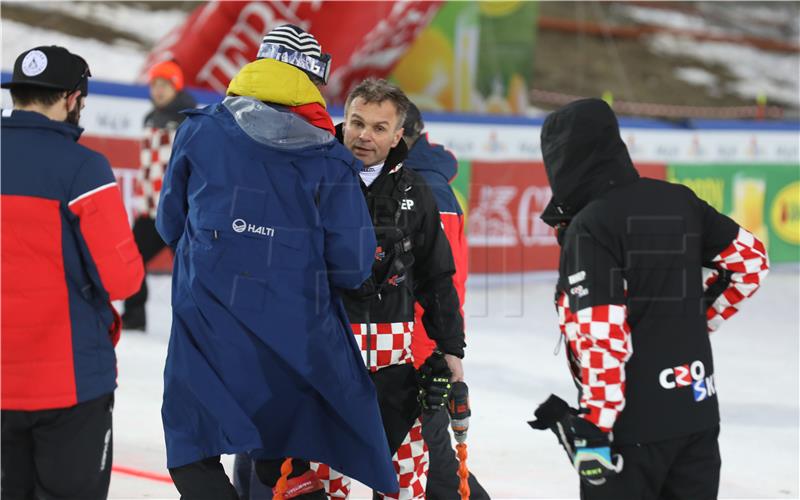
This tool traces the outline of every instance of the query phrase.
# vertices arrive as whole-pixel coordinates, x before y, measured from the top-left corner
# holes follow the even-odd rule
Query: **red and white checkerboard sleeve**
[[[744,228],[739,228],[738,234],[731,244],[712,260],[713,264],[720,269],[728,271],[729,285],[716,299],[707,310],[708,330],[713,332],[726,320],[738,312],[741,302],[753,295],[760,285],[769,270],[769,262],[766,250],[762,242]],[[719,272],[714,271],[705,283],[707,288],[719,279]]]
[[[581,383],[582,387],[580,407],[589,411],[584,418],[598,426],[601,430],[608,432],[612,429],[619,414],[625,406],[625,364],[632,354],[631,331],[627,321],[627,308],[623,305],[598,305],[579,310],[574,316],[574,323],[568,327],[577,328],[576,334],[575,353],[581,365]]]

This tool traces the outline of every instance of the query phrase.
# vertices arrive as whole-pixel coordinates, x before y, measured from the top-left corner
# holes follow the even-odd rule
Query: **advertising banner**
[[[521,162],[497,164],[476,161],[472,163],[467,236],[470,249],[470,271],[477,273],[507,273],[536,270],[555,269],[558,259],[558,247],[553,230],[538,218],[550,199],[550,191],[543,164],[539,162]]]
[[[499,114],[521,114],[526,110],[528,89],[533,63],[538,2],[512,1],[481,1],[477,2],[446,2],[427,28],[421,33],[400,60],[391,76],[422,110],[466,111]]]
[[[698,129],[690,130],[667,126],[655,120],[621,120],[621,134],[634,163],[653,163],[709,165],[758,164],[800,164],[800,127],[793,128],[789,125],[780,129],[760,128],[758,123],[752,123],[752,129]],[[540,134],[542,120],[507,117],[497,117],[493,120],[484,116],[439,115],[432,113],[425,113],[426,128],[431,138],[453,152],[456,157],[487,161],[541,161]]]
[[[171,32],[154,48],[142,69],[143,73],[156,62],[173,59],[182,66],[188,86],[204,88],[223,93],[232,77],[247,63],[254,60],[263,36],[274,27],[283,24],[294,24],[312,33],[320,43],[324,51],[332,55],[332,68],[329,84],[321,89],[330,104],[341,104],[350,88],[368,76],[386,77],[422,29],[426,27],[441,6],[439,1],[367,2],[326,0],[309,2],[283,1],[211,1],[200,6],[191,14],[185,23]]]
[[[800,167],[796,164],[775,165],[720,165],[674,164],[667,169],[667,180],[684,184],[693,189],[697,195],[721,212],[731,217],[765,243],[772,262],[800,262]]]
[[[551,193],[543,163],[539,162],[510,162],[498,163],[473,161],[471,165],[469,212],[467,223],[467,236],[470,249],[470,272],[481,273],[509,273],[557,269],[559,250],[554,230],[541,220],[540,216],[550,199]],[[641,176],[664,180],[666,176],[666,166],[662,164],[636,164]]]

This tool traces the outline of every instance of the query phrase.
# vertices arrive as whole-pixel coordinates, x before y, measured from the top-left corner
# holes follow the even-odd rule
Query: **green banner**
[[[772,262],[800,262],[800,170],[797,165],[696,165],[682,164],[669,166],[667,170],[667,180],[684,184],[693,189],[695,193],[719,211],[731,217],[765,243]]]
[[[538,2],[518,1],[492,1],[470,2],[447,1],[399,61],[390,78],[402,88],[421,109],[508,114],[523,114],[527,107],[528,89],[532,71],[538,11]]]
[[[451,184],[453,190],[465,216],[465,231],[467,226],[466,221],[468,216],[471,175],[471,161],[467,160],[458,160],[458,174]]]
[[[480,41],[476,87],[479,94],[485,97],[486,113],[522,113],[527,103],[527,93],[533,67],[533,50],[535,46],[538,2],[484,1],[480,3]]]

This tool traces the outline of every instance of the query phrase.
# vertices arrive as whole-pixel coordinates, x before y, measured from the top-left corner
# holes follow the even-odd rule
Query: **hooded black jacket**
[[[607,305],[627,306],[627,323],[631,330],[632,354],[625,366],[625,405],[613,428],[616,443],[654,442],[711,428],[720,421],[713,377],[713,361],[707,328],[702,269],[737,237],[738,225],[700,199],[687,187],[638,176],[621,138],[615,114],[602,100],[590,99],[575,102],[549,115],[541,131],[542,153],[554,197],[542,217],[549,224],[558,226],[562,245],[557,296],[567,294],[571,312]],[[672,384],[685,368],[695,374],[689,384]]]

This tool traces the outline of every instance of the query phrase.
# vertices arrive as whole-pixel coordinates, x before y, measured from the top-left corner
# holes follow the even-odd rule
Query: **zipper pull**
[[[217,230],[213,230],[213,238],[214,240],[218,240],[218,232]]]

